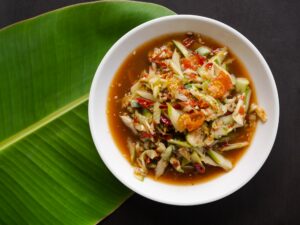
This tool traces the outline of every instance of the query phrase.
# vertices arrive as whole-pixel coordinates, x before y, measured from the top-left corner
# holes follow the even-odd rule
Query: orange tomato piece
[[[184,69],[196,69],[195,65],[193,64],[191,60],[186,58],[182,58],[181,61],[182,64]]]
[[[225,72],[221,71],[218,76],[213,79],[209,87],[208,86],[208,90],[213,97],[216,98],[220,98],[226,94],[226,92],[232,89],[233,85],[230,77]]]
[[[197,129],[198,128],[203,124],[205,120],[205,115],[200,111],[199,111],[189,114],[186,113],[180,116],[178,122],[179,127],[180,131],[184,131],[186,129],[190,132]]]
[[[187,58],[182,58],[181,60],[182,66],[183,64],[184,69],[189,69],[187,68],[195,70],[197,69],[199,65],[203,65],[205,61],[205,58],[197,54],[193,55]]]

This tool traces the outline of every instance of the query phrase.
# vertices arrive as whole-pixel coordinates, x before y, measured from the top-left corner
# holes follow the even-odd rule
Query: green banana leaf
[[[125,33],[136,26],[151,19],[172,14],[173,12],[161,6],[147,3],[120,1],[104,1],[76,5],[57,10],[19,23],[0,30],[0,224],[56,224],[70,224],[74,225],[95,224],[113,211],[130,196],[131,192],[116,180],[106,168],[100,159],[92,141],[89,129],[87,114],[88,94],[94,73],[101,59],[114,42]]]

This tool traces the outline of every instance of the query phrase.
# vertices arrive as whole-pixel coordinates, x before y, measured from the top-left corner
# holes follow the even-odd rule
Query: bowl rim
[[[217,20],[203,16],[182,14],[184,15],[174,15],[166,16],[154,19],[141,24],[126,33],[116,42],[112,46],[105,55],[98,66],[93,79],[90,91],[88,107],[88,116],[90,129],[95,146],[103,162],[110,171],[120,182],[133,191],[149,199],[165,204],[187,206],[204,204],[216,201],[230,195],[240,189],[252,179],[258,172],[264,164],[271,152],[275,142],[278,130],[280,110],[279,103],[279,97],[274,77],[265,59],[256,47],[242,34],[233,28],[226,24]],[[275,128],[270,135],[271,141],[266,156],[258,166],[253,171],[248,177],[223,194],[215,195],[202,201],[201,198],[192,202],[179,202],[175,200],[162,200],[149,195],[146,193],[141,191],[134,186],[127,182],[125,178],[114,171],[102,155],[100,145],[97,141],[97,137],[94,125],[93,116],[93,110],[96,94],[96,88],[102,67],[104,66],[109,59],[112,53],[122,42],[135,33],[144,28],[153,24],[174,19],[183,19],[202,20],[217,26],[220,26],[231,33],[239,39],[240,39],[254,52],[256,57],[258,58],[266,72],[265,76],[268,76],[275,101],[273,102],[275,107],[275,121],[273,121]],[[109,79],[113,80],[113,76]]]

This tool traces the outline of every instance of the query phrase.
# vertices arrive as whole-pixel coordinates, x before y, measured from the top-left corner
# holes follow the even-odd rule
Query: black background
[[[268,62],[273,73],[277,84],[280,100],[280,123],[277,138],[271,154],[265,164],[256,176],[245,186],[235,193],[219,201],[204,205],[191,207],[176,207],[157,203],[137,195],[133,196],[111,215],[100,223],[104,225],[121,224],[125,225],[172,224],[188,225],[192,224],[203,225],[221,224],[226,225],[281,225],[300,224],[300,148],[297,141],[300,137],[300,23],[300,1],[250,0],[224,0],[220,1],[206,0],[156,0],[151,2],[162,4],[179,14],[195,14],[210,17],[224,22],[244,34],[261,52]],[[0,0],[0,27],[67,5],[85,1],[83,0]]]

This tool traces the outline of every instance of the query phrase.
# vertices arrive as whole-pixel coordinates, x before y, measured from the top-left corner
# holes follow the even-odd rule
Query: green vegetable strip
[[[92,79],[101,59],[114,42],[125,33],[143,22],[162,16],[173,14],[170,10],[158,5],[138,2],[116,1],[101,1],[80,4],[56,10],[2,29],[0,33],[0,119],[1,123],[0,140],[0,224],[66,224],[79,225],[96,224],[111,213],[131,195],[130,191],[114,178],[100,159],[92,140],[88,123],[87,106],[88,95]]]

